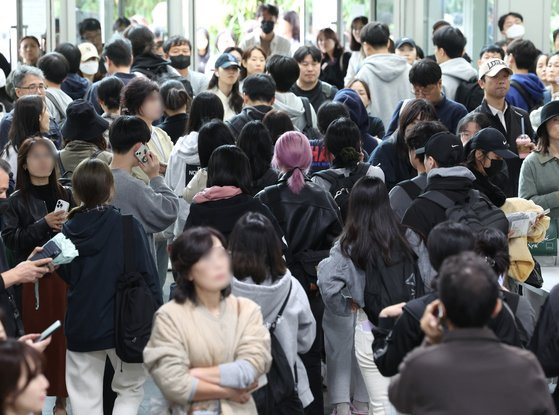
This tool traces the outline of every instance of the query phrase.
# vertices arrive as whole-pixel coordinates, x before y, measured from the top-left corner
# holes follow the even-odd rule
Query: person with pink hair
[[[272,166],[280,171],[281,177],[277,184],[267,187],[255,196],[270,208],[283,230],[288,247],[286,254],[287,264],[290,271],[300,282],[307,293],[317,328],[316,338],[309,352],[301,356],[307,372],[314,400],[306,409],[306,413],[313,414],[323,413],[323,404],[321,370],[321,358],[323,347],[322,316],[325,309],[318,289],[316,268],[319,262],[329,256],[329,251],[342,229],[341,213],[331,194],[306,177],[313,159],[308,138],[300,132],[288,131],[280,136],[275,145]]]

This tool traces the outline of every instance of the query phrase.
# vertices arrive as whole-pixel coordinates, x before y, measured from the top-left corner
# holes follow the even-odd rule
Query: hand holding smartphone
[[[33,257],[29,258],[30,261],[34,261],[45,258],[50,258],[55,259],[61,252],[61,250],[57,244],[53,241],[49,240],[42,248],[41,252],[36,253]]]
[[[59,329],[62,327],[60,320],[56,320],[53,324],[43,331],[41,334],[34,342],[37,343],[42,341],[49,337]]]

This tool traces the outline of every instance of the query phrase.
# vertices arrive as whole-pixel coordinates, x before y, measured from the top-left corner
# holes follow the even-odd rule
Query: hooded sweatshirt
[[[300,97],[291,92],[276,92],[275,99],[273,106],[274,109],[282,111],[288,114],[293,124],[299,131],[303,131],[307,126],[303,103]],[[312,127],[316,128],[317,122],[316,114],[311,104],[310,109],[312,117]]]
[[[68,304],[64,327],[69,351],[88,352],[114,348],[114,315],[116,286],[117,280],[124,273],[123,233],[122,216],[115,207],[109,206],[104,209],[78,213],[63,226],[62,233],[73,242],[80,255],[69,264],[61,266],[58,272],[68,285]],[[133,219],[133,234],[130,240],[134,245],[136,270],[142,275],[153,296],[159,304],[162,304],[162,295],[157,272],[153,258],[149,253],[149,243],[140,223]]]
[[[373,54],[364,59],[362,67],[357,74],[356,79],[367,83],[372,95],[368,110],[371,115],[379,117],[385,126],[389,124],[393,109],[400,100],[408,98],[413,98],[412,89],[408,77],[410,66],[405,58],[392,54]]]
[[[80,76],[76,73],[69,73],[63,81],[61,85],[62,92],[64,92],[74,100],[79,99],[84,97],[91,84],[88,80]]]
[[[469,191],[473,188],[473,183],[476,178],[468,168],[463,166],[457,166],[448,168],[436,168],[429,171],[427,175],[427,185],[425,192],[435,190],[440,192],[458,204],[464,204],[469,195]],[[446,213],[444,209],[432,201],[422,198],[416,198],[406,212],[402,220],[402,224],[411,228],[419,234],[426,240],[431,230],[438,224],[446,220]]]
[[[515,106],[523,109],[528,112],[535,108],[539,107],[543,104],[544,98],[545,86],[536,74],[531,73],[527,74],[514,74],[511,78],[511,85],[507,94],[506,99],[508,103]],[[532,102],[527,102],[520,91],[512,85],[512,81],[519,83],[524,93],[529,95]]]
[[[464,58],[460,57],[461,58],[454,58],[440,64],[442,74],[443,90],[447,98],[455,101],[456,91],[461,82],[468,81],[473,78],[477,78],[477,72]]]
[[[270,278],[257,286],[250,277],[242,281],[233,277],[231,283],[232,292],[235,296],[249,298],[261,307],[264,323],[268,325],[274,321],[289,291],[290,283],[292,288],[284,312],[274,332],[285,353],[290,366],[293,370],[296,364],[298,383],[298,393],[304,407],[308,406],[314,399],[310,389],[306,370],[299,355],[307,352],[314,342],[316,329],[316,325],[306,293],[297,279],[287,270],[286,274],[278,280],[272,282]]]
[[[175,222],[174,235],[177,236],[181,234],[190,210],[190,204],[183,197],[183,193],[186,186],[192,178],[191,176],[187,177],[187,170],[190,172],[200,167],[200,162],[198,152],[198,132],[192,131],[187,135],[179,138],[170,155],[165,177],[165,182],[174,192],[179,198],[179,209],[177,221]]]
[[[333,100],[335,102],[340,102],[345,105],[349,112],[351,120],[355,122],[359,129],[361,134],[361,141],[364,150],[370,155],[377,146],[378,143],[376,139],[369,134],[369,115],[358,94],[353,90],[349,88],[345,88],[337,92]]]

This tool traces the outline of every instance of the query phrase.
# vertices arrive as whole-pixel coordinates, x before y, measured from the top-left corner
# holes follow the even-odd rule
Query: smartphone
[[[136,158],[143,164],[147,163],[147,154],[149,150],[148,149],[146,145],[142,144],[136,152],[134,153]]]
[[[35,341],[35,343],[42,341],[46,339],[52,335],[55,332],[62,327],[61,322],[58,320],[54,322],[54,323],[41,333],[41,334]]]
[[[69,209],[69,203],[63,200],[59,199],[56,203],[54,212],[57,213],[55,212],[63,211],[67,213]]]
[[[51,258],[53,259],[57,257],[61,252],[61,250],[58,245],[54,241],[50,240],[44,245],[43,246],[43,250],[40,252],[36,254],[31,258],[30,257],[30,261],[34,261],[45,258]]]

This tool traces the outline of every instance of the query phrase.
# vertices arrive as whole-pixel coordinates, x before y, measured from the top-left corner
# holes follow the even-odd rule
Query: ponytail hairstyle
[[[342,117],[331,122],[326,132],[324,139],[324,144],[327,152],[333,157],[332,164],[333,168],[352,168],[356,166],[362,158],[361,149],[361,140],[360,131],[356,124],[349,118]]]
[[[492,228],[487,228],[480,231],[476,236],[474,251],[484,259],[492,268],[498,276],[506,275],[510,265],[510,260],[508,240],[507,236],[500,230]]]
[[[162,97],[164,108],[169,110],[174,111],[178,110],[186,105],[186,112],[188,113],[190,109],[192,99],[181,82],[177,80],[168,80],[163,83],[160,88],[160,92]]]
[[[296,131],[290,131],[281,135],[275,145],[272,165],[277,169],[285,173],[290,173],[287,183],[291,191],[295,194],[299,194],[304,186],[305,179],[305,175],[308,171],[312,162],[312,154],[309,142],[305,135]]]

